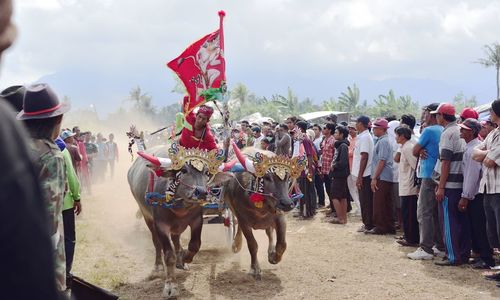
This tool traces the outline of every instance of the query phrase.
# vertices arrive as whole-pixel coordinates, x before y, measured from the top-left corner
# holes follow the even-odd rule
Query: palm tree
[[[295,96],[291,88],[289,86],[287,92],[287,97],[280,95],[273,95],[271,99],[271,101],[275,103],[281,111],[282,109],[284,113],[288,113],[290,115],[297,115],[301,113],[299,105],[300,105],[299,101],[297,96]]]
[[[347,93],[343,92],[341,94],[338,102],[341,107],[345,110],[349,112],[350,112],[354,111],[357,106],[359,102],[360,94],[359,88],[358,88],[355,83],[352,88],[349,85],[347,88]]]
[[[244,84],[240,83],[239,83],[232,89],[231,94],[232,98],[234,99],[238,99],[241,105],[242,104],[246,103],[249,97],[249,92],[247,88]]]
[[[393,114],[393,110],[397,109],[397,99],[393,90],[390,90],[388,94],[389,95],[379,95],[377,100],[376,98],[374,101],[375,105],[375,110],[377,114],[377,117],[384,117]]]
[[[134,103],[134,107],[135,109],[148,115],[149,114],[154,114],[155,112],[155,108],[152,104],[152,97],[147,94],[148,93],[143,93],[139,85],[137,87],[132,89],[129,93],[129,97],[128,100]]]
[[[403,114],[411,114],[416,115],[419,110],[419,105],[418,101],[414,101],[410,95],[397,97],[392,89],[391,89],[387,95],[379,95],[377,99],[373,100],[375,104],[372,109],[372,113],[374,113],[376,117],[383,117],[391,115],[399,116]]]
[[[492,43],[494,44],[484,46],[484,51],[486,55],[486,58],[481,58],[475,63],[479,63],[485,67],[489,67],[494,66],[496,70],[496,75],[497,99],[500,99],[500,80],[499,76],[500,68],[500,44],[498,43]]]
[[[332,97],[331,97],[327,100],[323,101],[322,107],[324,110],[333,111],[338,111],[343,109],[341,104],[339,104],[339,101]]]

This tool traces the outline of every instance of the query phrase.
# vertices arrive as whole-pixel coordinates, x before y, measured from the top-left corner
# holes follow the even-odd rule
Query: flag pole
[[[228,156],[230,136],[228,103],[226,101],[223,105],[223,111],[222,116],[224,124],[224,146],[223,144],[225,158],[224,161],[227,162]],[[220,42],[220,48],[222,51],[222,56],[225,57],[224,39],[223,26],[223,20],[226,14],[223,10],[218,12],[220,20],[219,26]],[[224,82],[221,83],[226,85],[226,78],[224,78]],[[224,64],[224,71],[225,69],[225,59],[223,60]],[[223,99],[225,94],[225,90],[223,93]],[[218,110],[220,110],[217,105]]]
[[[224,48],[224,43],[223,26],[223,19],[225,16],[226,15],[224,11],[222,10],[218,12],[218,13],[220,20],[219,26],[220,40],[220,47],[224,54],[225,49]]]

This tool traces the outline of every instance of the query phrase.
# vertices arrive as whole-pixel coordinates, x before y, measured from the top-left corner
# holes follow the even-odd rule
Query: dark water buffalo
[[[167,171],[164,177],[158,177],[153,186],[153,192],[164,194],[168,186],[180,171],[179,180],[183,183],[176,189],[175,198],[183,198],[186,207],[173,209],[156,206],[151,206],[145,203],[145,195],[148,189],[151,171],[146,160],[138,158],[128,170],[128,180],[132,194],[137,202],[146,223],[151,233],[156,252],[156,256],[153,274],[164,270],[163,263],[166,268],[166,279],[162,295],[167,298],[177,296],[179,293],[175,278],[174,267],[187,269],[187,263],[191,262],[200,248],[203,220],[202,207],[193,200],[203,199],[206,195],[206,187],[209,180],[209,174],[206,165],[201,171],[188,163],[184,164],[180,170],[173,170]],[[191,231],[191,235],[187,250],[183,249],[180,243],[180,236],[189,225]],[[160,157],[168,157],[166,146],[160,146],[147,150],[149,154]],[[218,173],[212,182],[217,183],[220,177]]]
[[[272,264],[276,264],[280,262],[285,251],[286,247],[286,224],[284,212],[290,211],[293,207],[293,203],[289,196],[290,173],[279,176],[275,173],[271,172],[267,172],[263,177],[263,190],[264,198],[263,205],[260,209],[251,201],[248,189],[252,189],[252,181],[255,179],[254,170],[249,170],[253,172],[235,173],[233,178],[224,183],[224,200],[230,207],[238,222],[237,232],[232,247],[233,252],[238,252],[241,248],[242,238],[241,233],[245,236],[251,257],[251,267],[250,274],[257,280],[261,280],[261,270],[257,259],[258,245],[252,231],[259,229],[265,230],[269,239],[268,254],[268,261]],[[245,154],[252,156],[256,150],[253,149],[246,149]],[[274,156],[274,154],[269,152],[265,152],[265,156]],[[275,234],[276,232],[276,244],[275,241]]]

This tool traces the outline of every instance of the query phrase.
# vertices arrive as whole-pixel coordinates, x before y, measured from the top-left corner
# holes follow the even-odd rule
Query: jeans
[[[491,248],[500,248],[500,194],[498,193],[496,194],[484,194],[484,207],[486,218],[486,222],[488,238]]]
[[[405,238],[409,243],[418,244],[420,240],[419,235],[419,227],[417,219],[417,195],[410,195],[408,196],[401,196],[401,203],[402,217],[404,233]]]
[[[74,208],[70,208],[62,212],[63,217],[64,231],[65,252],[66,260],[66,273],[68,278],[71,271],[74,255],[76,239],[75,226],[75,217]]]
[[[370,176],[362,177],[362,186],[359,192],[359,196],[360,200],[361,208],[362,221],[366,230],[370,230],[374,227],[373,222],[373,194],[371,188],[371,180]]]
[[[494,265],[494,260],[492,256],[493,252],[488,241],[486,226],[486,222],[485,211],[483,203],[483,194],[477,194],[475,198],[468,203],[467,212],[469,218],[471,235],[472,244],[472,248],[474,252],[478,253],[483,261],[491,265]]]
[[[439,250],[443,251],[444,247],[441,229],[439,222],[437,204],[435,193],[436,184],[432,179],[424,178],[421,184],[419,197],[417,203],[417,218],[419,225],[420,243],[420,247],[428,253],[433,253],[432,247],[435,245]]]
[[[314,175],[314,183],[317,195],[318,201],[318,206],[324,206],[325,204],[325,197],[324,184],[322,176],[318,173]]]

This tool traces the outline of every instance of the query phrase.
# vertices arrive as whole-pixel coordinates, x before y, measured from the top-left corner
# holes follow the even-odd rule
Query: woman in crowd
[[[337,224],[347,224],[347,200],[349,193],[347,179],[350,173],[348,155],[349,157],[349,142],[347,139],[350,131],[344,126],[339,125],[335,130],[334,137],[336,141],[335,144],[335,153],[331,168],[330,174],[332,178],[331,191],[330,193],[333,199],[333,204],[338,217],[330,222]]]
[[[293,156],[297,155],[301,152],[300,149],[303,149],[303,153],[307,158],[307,165],[306,169],[298,179],[299,187],[304,195],[299,204],[300,210],[299,216],[306,218],[310,218],[314,216],[316,212],[316,190],[313,181],[316,170],[317,162],[317,155],[315,151],[313,143],[307,135],[307,123],[304,121],[300,121],[296,123],[297,128],[294,131],[294,152]]]

